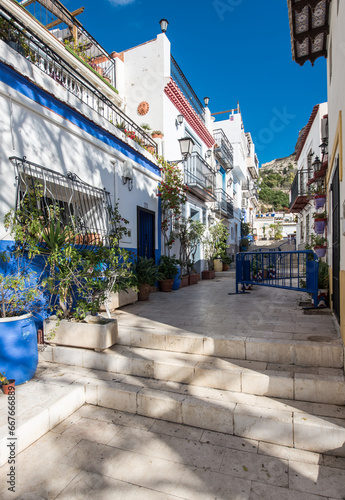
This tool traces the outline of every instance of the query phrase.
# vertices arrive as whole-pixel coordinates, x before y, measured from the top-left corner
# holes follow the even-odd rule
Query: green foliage
[[[314,248],[319,246],[323,246],[327,245],[327,240],[324,236],[312,233],[311,236],[311,247]]]
[[[38,307],[37,302],[41,294],[39,286],[35,284],[36,275],[33,273],[29,273],[25,275],[22,271],[18,271],[17,273],[6,276],[0,275],[0,302],[1,306],[0,317],[5,318],[19,316],[33,311]]]
[[[318,285],[319,289],[328,289],[329,287],[329,268],[328,264],[322,261],[319,261],[318,281]]]
[[[176,164],[170,165],[163,157],[157,156],[162,178],[159,188],[158,196],[161,200],[161,210],[162,216],[161,225],[161,229],[163,236],[165,245],[165,249],[170,250],[174,241],[173,234],[169,234],[171,229],[171,221],[174,220],[177,222],[181,219],[182,211],[182,206],[187,200],[183,175],[181,171]]]
[[[289,165],[283,169],[283,175],[272,169],[266,171],[260,172],[260,177],[261,181],[260,185],[259,198],[262,202],[273,207],[276,210],[282,210],[289,207],[289,197],[288,193],[283,192],[282,189],[289,190],[294,178],[294,168],[292,164]]]
[[[227,253],[227,248],[226,241],[229,235],[228,229],[224,225],[221,220],[214,225],[209,228],[208,234],[203,240],[205,255],[205,257],[208,263],[208,269],[213,270],[214,266],[213,262],[215,258],[220,258]]]
[[[175,224],[175,230],[173,233],[173,237],[179,239],[180,243],[179,260],[182,270],[181,268],[182,275],[191,273],[195,263],[195,256],[198,246],[202,242],[202,237],[205,231],[205,226],[200,221],[196,221],[191,218],[187,219],[183,218]]]
[[[249,236],[247,235],[251,234],[252,230],[250,223],[246,223],[242,221],[241,224],[241,236],[244,237]]]
[[[146,285],[154,286],[156,280],[160,280],[162,277],[158,271],[158,269],[155,263],[153,258],[149,259],[142,257],[138,256],[135,265],[134,272],[137,285],[143,285],[148,284]]]
[[[60,317],[69,318],[74,315],[78,319],[82,319],[88,314],[97,314],[101,305],[107,301],[111,291],[117,291],[130,287],[133,283],[133,277],[130,260],[131,254],[126,250],[119,247],[120,239],[128,232],[125,225],[129,223],[119,215],[118,204],[108,213],[112,228],[108,236],[107,245],[100,244],[99,246],[86,249],[81,249],[74,245],[83,234],[77,230],[77,221],[73,220],[63,227],[61,221],[62,211],[55,206],[51,206],[48,212],[48,220],[45,226],[41,211],[37,207],[37,201],[32,203],[33,193],[29,192],[15,212],[9,212],[5,218],[6,226],[14,237],[16,248],[15,253],[17,257],[27,252],[30,258],[40,255],[45,255],[46,265],[45,271],[47,275],[41,282],[41,287],[50,293],[50,308]],[[22,294],[27,293],[29,298],[31,292],[29,286],[25,286],[26,282],[10,282],[11,288],[21,286]],[[12,281],[17,277],[11,276]],[[39,192],[36,188],[36,197]]]
[[[273,236],[274,240],[278,240],[282,239],[283,224],[279,222],[271,224],[270,223],[269,229],[270,235]]]
[[[3,385],[7,385],[9,384],[9,380],[6,378],[5,373],[6,372],[2,373],[0,371],[0,381],[2,384]]]
[[[174,279],[177,273],[178,269],[177,267],[178,261],[174,258],[166,256],[162,256],[161,259],[160,264],[158,268],[158,271],[160,275],[160,281],[170,279]]]

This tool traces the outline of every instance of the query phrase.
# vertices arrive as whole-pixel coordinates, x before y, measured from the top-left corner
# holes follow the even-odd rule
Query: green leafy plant
[[[171,224],[173,220],[177,223],[180,221],[182,214],[182,206],[187,200],[183,175],[181,171],[176,164],[169,164],[163,157],[159,156],[157,158],[160,168],[162,178],[157,196],[161,199],[161,230],[163,237],[165,250],[164,253],[168,253],[170,250],[174,242],[174,235],[171,230]]]
[[[205,255],[208,265],[208,270],[213,270],[214,266],[213,262],[215,258],[221,258],[227,252],[227,248],[226,241],[229,234],[228,230],[222,222],[221,220],[214,225],[210,227],[208,233],[203,240]]]
[[[151,128],[147,123],[143,123],[140,125],[142,129],[146,131],[150,131],[151,129]]]
[[[155,130],[153,131],[152,131],[151,135],[159,135],[163,136],[164,134],[159,130]]]
[[[188,218],[189,219],[182,218],[180,221],[176,222],[173,237],[179,240],[180,244],[179,257],[179,263],[180,261],[182,275],[186,274],[190,274],[195,264],[195,257],[198,246],[201,242],[206,227],[199,221]]]
[[[224,255],[223,253],[221,257],[223,264],[228,265],[230,266],[232,261],[232,259],[230,255],[226,253]]]
[[[312,233],[311,236],[311,248],[313,248],[327,245],[327,240],[324,236]]]
[[[160,274],[160,281],[166,280],[169,279],[174,279],[177,273],[178,269],[177,265],[178,261],[174,258],[166,256],[162,256],[161,259],[158,269],[158,271]]]
[[[153,258],[149,259],[142,257],[138,256],[134,268],[135,278],[138,286],[147,284],[154,287],[156,280],[161,280],[162,276],[158,271],[158,266],[156,266]]]
[[[6,372],[2,373],[0,371],[0,381],[2,384],[3,385],[8,385],[10,383],[8,379],[6,378],[5,373]]]
[[[314,212],[313,214],[313,218],[316,219],[327,219],[327,211],[322,211],[324,212]]]
[[[322,261],[319,261],[318,281],[318,285],[319,289],[328,289],[329,287],[329,267],[327,263]]]

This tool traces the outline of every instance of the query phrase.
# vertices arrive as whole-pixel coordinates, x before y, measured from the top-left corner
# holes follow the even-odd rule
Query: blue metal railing
[[[317,307],[318,301],[318,274],[319,260],[317,255],[312,250],[304,250],[302,251],[274,251],[250,252],[237,254],[236,259],[236,293],[239,293],[239,286],[242,285],[242,291],[245,292],[245,285],[258,285],[300,291],[312,293],[314,301],[314,307]]]

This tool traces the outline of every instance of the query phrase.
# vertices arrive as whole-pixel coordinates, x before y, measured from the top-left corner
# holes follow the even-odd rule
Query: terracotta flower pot
[[[2,386],[3,391],[5,395],[10,395],[14,393],[15,391],[15,381],[14,379],[10,379],[9,382],[9,384],[3,385]]]
[[[187,274],[186,276],[182,276],[181,280],[180,287],[181,288],[185,287],[189,285],[189,277]]]
[[[206,270],[202,271],[202,279],[205,280],[214,279],[215,277],[215,271],[213,270]]]
[[[223,266],[222,270],[224,271],[228,271],[230,267],[227,263],[226,265],[223,261]]]
[[[193,274],[189,275],[189,285],[192,285],[197,284],[200,278],[200,274],[198,273]]]
[[[139,289],[138,298],[139,301],[145,301],[149,299],[150,294],[151,290],[151,286],[147,284],[143,284],[138,286]]]
[[[171,292],[174,280],[172,279],[168,279],[159,282],[160,290],[163,292]]]

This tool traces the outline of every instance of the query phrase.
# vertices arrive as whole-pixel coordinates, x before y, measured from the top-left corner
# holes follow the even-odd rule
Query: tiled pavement
[[[54,401],[65,395],[65,408],[70,407],[72,398],[76,409],[79,405],[77,390],[81,381],[89,377],[97,377],[97,370],[47,363],[42,363],[35,380],[17,389],[17,414],[29,416],[36,411],[38,406],[42,409],[41,428],[45,434],[16,457],[16,493],[7,491],[8,463],[0,469],[0,499],[38,500],[43,499],[170,499],[179,498],[190,499],[311,500],[319,498],[340,499],[345,498],[345,459],[220,433],[90,405],[84,405],[61,422],[64,417],[64,409],[60,407],[58,416]],[[118,312],[119,326],[130,341],[134,329],[163,329],[167,333],[165,349],[170,336],[206,336],[216,340],[236,338],[290,341],[326,342],[339,346],[339,336],[331,317],[306,317],[297,305],[299,293],[258,288],[249,295],[239,296],[227,296],[235,284],[232,279],[222,278],[169,294],[154,294],[148,304],[138,303]],[[4,396],[0,396],[0,414],[6,419],[6,402]],[[117,376],[113,373],[99,372],[100,380]],[[7,426],[5,420],[0,422],[0,430]],[[27,433],[34,431],[28,427]]]

